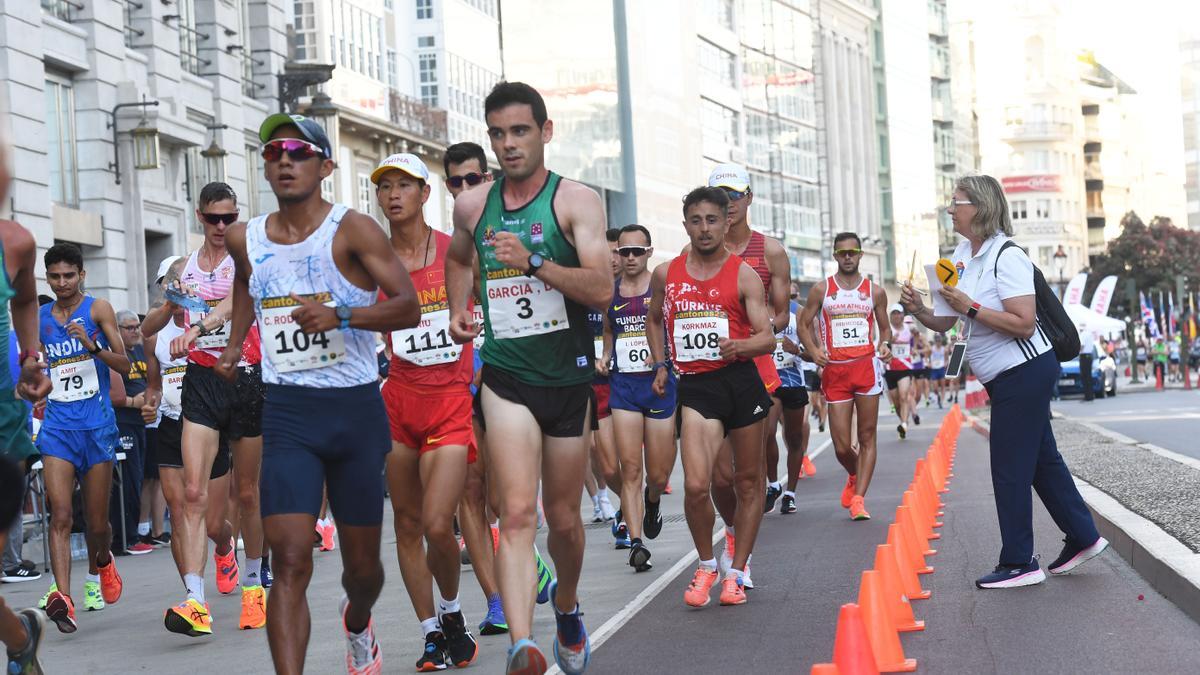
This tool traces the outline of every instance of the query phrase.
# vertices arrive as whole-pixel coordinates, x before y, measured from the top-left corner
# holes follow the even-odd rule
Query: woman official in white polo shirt
[[[1048,511],[1067,537],[1060,556],[1047,568],[1053,574],[1064,574],[1102,551],[1109,543],[1100,536],[1056,445],[1050,421],[1050,397],[1060,366],[1036,319],[1033,264],[1023,250],[1013,245],[999,253],[1012,234],[1008,205],[999,182],[990,176],[960,177],[947,210],[953,220],[955,232],[966,238],[951,256],[961,276],[957,287],[946,287],[939,291],[958,317],[938,317],[926,306],[908,283],[902,290],[901,302],[921,323],[938,332],[948,331],[961,317],[967,339],[966,356],[972,371],[984,385],[992,401],[990,447],[991,471],[1002,541],[999,563],[994,571],[975,581],[979,588],[1008,588],[1042,583],[1046,578],[1034,556],[1031,487],[1035,489]]]

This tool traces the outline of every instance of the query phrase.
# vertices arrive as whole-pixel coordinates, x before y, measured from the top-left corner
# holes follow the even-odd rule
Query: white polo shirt
[[[984,308],[1003,311],[1002,300],[1035,294],[1033,264],[1024,251],[1012,245],[997,261],[997,255],[1009,237],[1000,232],[983,243],[978,253],[972,256],[970,241],[963,240],[950,257],[960,270],[960,280],[957,287]],[[968,324],[969,336],[966,354],[972,372],[984,383],[989,382],[1006,370],[1031,360],[1052,348],[1039,325],[1030,339],[1019,339],[996,331],[963,315],[963,320]]]

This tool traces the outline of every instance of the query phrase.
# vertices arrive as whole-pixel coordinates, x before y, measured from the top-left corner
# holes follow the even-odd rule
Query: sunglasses
[[[833,252],[834,257],[840,257],[853,256],[858,255],[863,253],[863,250],[860,248],[853,248],[849,249],[838,249]]]
[[[742,191],[738,191],[726,188],[724,190],[729,199],[734,202],[739,201],[751,193],[749,189]]]
[[[216,226],[219,222],[229,225],[235,222],[239,216],[239,212],[235,211],[236,212],[219,214],[217,213],[200,213],[200,217],[205,223]]]
[[[468,186],[475,186],[483,182],[486,178],[486,174],[472,172],[461,176],[452,176],[446,179],[446,182],[449,187],[456,189],[461,188],[465,182]]]
[[[793,300],[797,299],[799,297],[797,293],[791,293],[789,297]]]
[[[304,161],[317,156],[324,157],[324,152],[320,147],[310,142],[300,139],[277,139],[264,144],[261,153],[264,160],[270,162],[279,161],[285,152],[292,161]]]
[[[640,257],[647,254],[649,247],[639,246],[625,246],[617,248],[617,255],[623,258],[632,256],[633,257]]]

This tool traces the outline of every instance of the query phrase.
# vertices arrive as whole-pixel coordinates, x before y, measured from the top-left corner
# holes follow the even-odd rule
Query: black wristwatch
[[[537,253],[532,253],[528,259],[528,268],[525,275],[533,278],[545,262],[543,256]]]
[[[96,348],[88,350],[90,354],[94,355],[98,355],[102,350],[101,344],[97,340],[94,344]]]

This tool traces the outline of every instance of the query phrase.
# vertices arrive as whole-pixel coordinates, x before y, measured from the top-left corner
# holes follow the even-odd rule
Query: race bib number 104
[[[261,301],[260,324],[262,347],[277,372],[289,372],[327,367],[335,364],[346,357],[345,337],[339,330],[311,334],[305,333],[290,315],[300,304],[287,296],[281,297],[265,298]],[[329,293],[325,292],[305,296],[331,307],[336,305]]]

